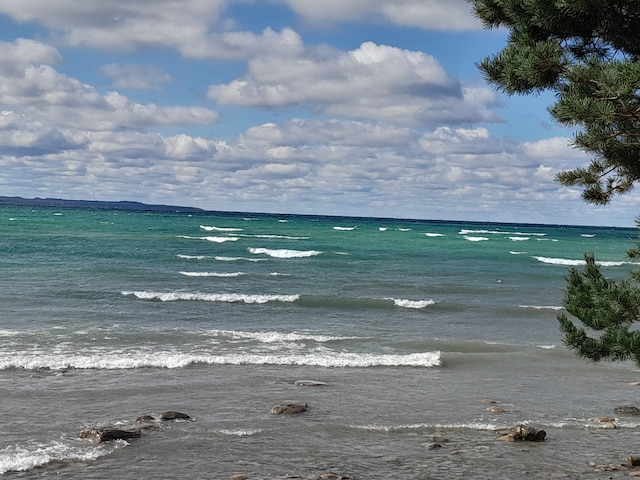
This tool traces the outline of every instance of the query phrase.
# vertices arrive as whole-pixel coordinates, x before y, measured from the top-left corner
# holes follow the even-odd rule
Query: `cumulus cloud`
[[[330,55],[320,56],[309,50],[303,55],[291,56],[286,58],[267,56],[250,60],[247,75],[229,83],[209,86],[208,96],[221,104],[249,107],[274,107],[303,106],[329,115],[395,122],[401,124],[486,121],[495,121],[499,118],[488,108],[496,103],[495,95],[488,89],[484,89],[484,96],[478,94],[478,89],[467,89],[447,73],[434,57],[422,52],[406,50],[366,41],[357,49],[346,52],[334,52]]]

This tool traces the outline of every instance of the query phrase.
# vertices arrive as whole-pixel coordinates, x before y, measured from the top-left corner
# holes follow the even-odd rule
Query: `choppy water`
[[[587,463],[621,464],[628,455],[638,455],[640,416],[617,417],[615,431],[592,419],[612,415],[614,406],[640,404],[639,375],[632,365],[588,364],[563,348],[555,317],[561,305],[567,265],[579,265],[584,251],[593,251],[608,275],[623,278],[632,267],[624,253],[636,243],[636,231],[622,229],[217,213],[199,215],[18,207],[1,207],[0,216],[0,388],[5,416],[0,424],[0,474],[8,478],[33,478],[52,475],[64,478],[229,478],[235,473],[258,479],[334,474],[356,479],[519,478],[628,476],[629,470],[598,472]],[[164,423],[138,440],[96,446],[77,437],[82,428],[104,425],[129,425],[137,416],[182,410],[194,420]],[[547,430],[547,441],[538,445],[497,442],[497,430],[524,423]],[[310,410],[299,416],[283,417],[270,414],[271,407],[288,402],[307,402]],[[321,380],[326,386],[298,387],[296,379]],[[450,439],[438,449],[426,449],[435,435]],[[489,413],[486,399],[495,400],[504,413]]]

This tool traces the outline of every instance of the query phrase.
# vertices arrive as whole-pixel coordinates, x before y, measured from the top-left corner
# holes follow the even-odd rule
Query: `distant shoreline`
[[[73,200],[54,198],[32,198],[0,196],[0,205],[11,206],[34,206],[64,208],[85,208],[105,210],[140,211],[169,212],[192,213],[204,213],[206,210],[194,207],[190,207],[156,204],[148,204],[132,201],[115,201]]]
[[[177,213],[206,214],[256,215],[270,217],[276,216],[281,217],[332,218],[343,221],[348,220],[386,221],[393,220],[400,220],[410,222],[424,222],[448,224],[453,223],[498,227],[515,226],[557,226],[575,228],[615,229],[638,231],[636,227],[585,225],[570,225],[548,224],[520,222],[484,221],[462,220],[445,220],[383,217],[366,217],[362,216],[284,213],[209,210],[196,207],[192,207],[158,204],[149,204],[133,201],[74,200],[55,198],[28,198],[16,196],[0,196],[0,206],[23,206],[61,208],[80,208],[101,210]]]

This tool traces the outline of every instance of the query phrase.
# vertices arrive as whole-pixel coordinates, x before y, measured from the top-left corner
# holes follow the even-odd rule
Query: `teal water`
[[[620,462],[639,430],[635,417],[618,418],[616,431],[593,422],[593,417],[612,416],[614,405],[633,403],[638,396],[633,365],[587,364],[563,348],[557,325],[567,267],[581,263],[583,252],[594,251],[606,274],[623,279],[634,266],[624,256],[638,238],[634,229],[219,213],[188,214],[18,207],[0,207],[0,382],[5,410],[13,413],[0,429],[0,475],[24,478],[53,474],[76,478],[98,478],[118,468],[120,478],[228,478],[236,472],[258,479],[338,473],[354,478],[511,478],[515,467],[537,478],[596,474],[587,462]],[[166,425],[137,442],[95,446],[76,437],[87,426],[130,422],[139,415],[170,409],[187,411],[195,421]],[[548,431],[549,441],[526,449],[495,441],[495,430],[526,422]],[[288,401],[308,401],[310,410],[299,417],[283,418],[269,414],[271,406]],[[436,432],[453,440],[433,452],[423,445]],[[329,384],[313,388],[296,387],[295,379],[310,378]],[[495,399],[506,412],[498,414],[486,410],[485,398]]]

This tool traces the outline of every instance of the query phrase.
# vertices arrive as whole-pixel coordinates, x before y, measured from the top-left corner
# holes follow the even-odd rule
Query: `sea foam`
[[[254,248],[250,247],[249,246],[248,251],[253,254],[263,254],[275,258],[285,259],[292,258],[303,258],[315,256],[322,254],[322,251],[310,250],[302,250],[280,249]]]
[[[121,295],[130,296],[134,296],[139,299],[146,300],[157,300],[165,302],[172,301],[202,301],[232,303],[261,304],[271,302],[293,302],[299,299],[299,295],[280,295],[258,294],[253,295],[236,293],[220,294],[180,292],[164,292],[142,291],[123,291]]]
[[[59,442],[22,446],[16,445],[10,446],[0,451],[0,475],[12,471],[17,472],[30,470],[34,468],[43,466],[53,462],[74,461],[91,461],[111,453],[116,449],[126,445],[126,443],[120,442],[112,442],[107,446],[102,445],[87,449],[57,441]]]

